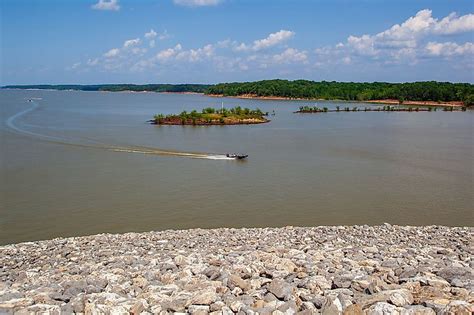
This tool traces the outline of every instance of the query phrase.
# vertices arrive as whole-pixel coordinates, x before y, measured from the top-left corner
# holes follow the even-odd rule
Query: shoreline
[[[26,312],[73,313],[102,313],[179,312],[191,314],[229,314],[241,312],[248,314],[313,314],[326,313],[374,314],[383,313],[430,314],[446,312],[468,314],[473,310],[474,296],[474,273],[471,259],[474,227],[418,226],[401,226],[384,224],[379,226],[326,226],[310,227],[197,229],[117,234],[103,234],[20,243],[0,246],[0,313]]]
[[[226,96],[218,94],[203,94],[207,96],[219,98],[224,97],[242,99],[267,100],[275,100],[298,101],[310,101],[333,102],[362,103],[377,104],[399,105],[416,106],[434,106],[447,107],[445,106],[464,107],[463,103],[459,101],[447,102],[443,102],[439,103],[434,101],[405,101],[400,105],[398,100],[389,99],[385,100],[369,100],[365,101],[349,100],[340,100],[336,99],[332,100],[324,99],[298,98],[294,98],[273,96],[259,96],[246,94],[237,96]]]
[[[464,107],[464,106],[463,102],[457,101],[449,102],[445,102],[423,101],[404,101],[401,105],[398,100],[393,100],[387,99],[389,100],[377,100],[363,101],[367,103],[382,104],[396,105],[407,106],[437,106],[444,107],[448,106],[453,107]]]
[[[368,100],[364,101],[352,100],[328,99],[297,98],[272,96],[258,96],[250,94],[246,94],[237,96],[225,96],[221,94],[207,94],[203,92],[159,92],[142,90],[144,91],[125,90],[115,91],[103,90],[91,91],[76,89],[45,89],[33,88],[29,89],[15,88],[1,88],[4,90],[15,90],[38,91],[69,91],[92,92],[122,93],[146,93],[169,94],[195,95],[199,95],[217,98],[233,98],[240,99],[263,100],[299,101],[310,101],[333,102],[361,103],[411,106],[429,106],[436,107],[434,106],[445,107],[449,106],[452,107],[465,107],[464,103],[461,101],[444,102],[428,101],[404,101],[401,105],[398,100],[393,99],[379,100]]]
[[[168,119],[170,120],[163,119],[163,121],[159,122],[155,120],[151,120],[151,124],[159,126],[224,126],[247,125],[251,125],[268,123],[271,121],[267,119],[259,120],[261,119],[243,119],[239,120],[235,119],[227,119],[222,122],[218,121],[214,121],[208,122],[204,120],[198,120],[194,122],[194,124],[192,120],[187,120],[183,122],[178,118],[176,119]]]

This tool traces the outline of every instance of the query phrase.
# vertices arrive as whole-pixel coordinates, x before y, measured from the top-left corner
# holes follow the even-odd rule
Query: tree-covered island
[[[336,106],[335,109],[330,109],[326,107],[321,108],[316,106],[300,106],[298,111],[293,112],[296,113],[328,113],[337,112],[335,113],[344,112],[436,112],[438,108],[434,106],[421,107],[401,106],[389,106],[377,107],[367,107],[361,108],[356,106],[351,108],[352,107],[344,107]],[[466,111],[467,107],[465,106],[460,107],[448,106],[442,107],[442,111],[446,112],[461,111]]]
[[[242,108],[239,106],[228,109],[224,108],[220,109],[210,108],[212,107],[205,108],[200,112],[194,110],[190,112],[184,111],[179,114],[173,114],[167,115],[159,114],[155,115],[151,123],[159,125],[198,125],[202,126],[211,125],[229,125],[252,124],[266,123],[271,121],[264,117],[269,113],[264,113],[259,109],[252,110],[248,108]]]

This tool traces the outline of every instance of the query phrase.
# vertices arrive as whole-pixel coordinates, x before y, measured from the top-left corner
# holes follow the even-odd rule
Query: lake
[[[87,92],[73,91],[1,90],[0,244],[90,234],[189,228],[340,225],[389,223],[408,225],[474,226],[473,180],[474,176],[473,125],[474,112],[360,112],[316,114],[293,114],[300,106],[316,104],[308,101],[245,100],[185,94]],[[222,102],[227,108],[239,105],[276,113],[268,124],[233,126],[155,126],[145,122],[158,113],[167,114],[212,106],[220,109]],[[219,159],[220,153],[249,153],[246,161]],[[342,102],[317,102],[320,107],[371,106]],[[212,158],[198,158],[202,152]],[[186,157],[180,153],[193,153]]]

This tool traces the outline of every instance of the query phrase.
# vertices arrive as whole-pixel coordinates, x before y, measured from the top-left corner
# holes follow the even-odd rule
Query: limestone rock
[[[292,286],[283,280],[279,279],[275,279],[267,287],[268,291],[275,295],[277,298],[282,299],[288,300],[289,296],[293,293],[293,286]]]

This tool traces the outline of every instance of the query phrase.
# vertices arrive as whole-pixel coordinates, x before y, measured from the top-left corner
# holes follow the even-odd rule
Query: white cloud
[[[174,3],[178,5],[185,6],[193,7],[204,6],[213,6],[218,4],[222,2],[221,0],[173,0]]]
[[[129,48],[140,44],[141,42],[142,41],[138,38],[134,39],[126,40],[123,45],[124,48]]]
[[[187,51],[183,51],[177,54],[176,58],[179,60],[184,60],[190,62],[195,62],[203,60],[205,58],[209,58],[213,56],[214,54],[214,49],[213,45],[209,44],[201,48],[195,49],[191,49]]]
[[[245,43],[241,43],[239,46],[239,44],[235,44],[234,50],[237,51],[246,51],[251,49],[251,47],[246,45]]]
[[[294,48],[288,48],[280,54],[275,54],[273,57],[273,61],[277,63],[307,63],[308,61],[307,51],[300,51]]]
[[[374,40],[371,36],[367,35],[360,36],[362,37],[350,36],[348,37],[347,44],[358,52],[365,55],[375,55],[377,52],[375,48],[374,47]]]
[[[160,40],[164,40],[170,37],[170,36],[166,30],[163,33],[159,34],[155,31],[152,28],[150,31],[145,33],[143,37],[149,41],[149,45],[151,48],[155,47],[156,42],[155,38],[157,38]]]
[[[208,67],[220,72],[239,72],[249,70],[262,73],[277,70],[283,73],[300,71],[308,65],[322,69],[353,67],[366,67],[369,63],[375,67],[392,64],[401,65],[411,65],[436,59],[459,63],[466,62],[467,58],[474,56],[474,44],[454,42],[461,37],[455,37],[449,41],[437,39],[439,37],[473,30],[473,15],[460,16],[454,14],[438,19],[432,16],[431,10],[421,10],[413,16],[379,33],[348,36],[347,41],[315,49],[313,54],[305,50],[288,47],[285,43],[295,36],[294,32],[285,29],[269,34],[264,38],[241,43],[231,39],[227,39],[196,48],[186,49],[180,44],[159,51],[154,48],[159,40],[170,37],[167,32],[160,33],[151,29],[140,38],[129,39],[117,48],[111,49],[97,58],[84,61],[73,68],[94,68],[112,71],[147,71],[196,70]]]
[[[446,42],[442,43],[436,42],[430,42],[425,46],[426,52],[427,50],[428,55],[437,56],[449,57],[450,56],[474,55],[474,44],[470,42],[465,43],[460,45],[456,43],[452,42]]]
[[[178,52],[182,50],[182,46],[179,44],[178,44],[173,48],[169,48],[161,51],[157,53],[156,58],[157,60],[162,61],[166,61],[175,56],[176,56]]]
[[[267,38],[255,41],[254,44],[253,49],[256,50],[264,49],[278,44],[287,40],[294,36],[294,32],[285,30],[281,30],[278,32],[270,34]]]
[[[155,32],[152,28],[150,31],[144,34],[144,37],[147,39],[152,39],[156,37],[157,36],[157,32]]]
[[[440,21],[432,16],[432,11],[428,9],[420,10],[415,16],[409,18],[401,24],[396,24],[386,30],[375,35],[349,36],[348,43],[354,50],[361,54],[370,55],[380,54],[382,49],[393,49],[414,48],[418,46],[419,40],[431,35],[452,34],[466,32],[474,30],[474,15],[470,14],[458,17],[456,13],[452,13]]]
[[[234,49],[237,51],[243,51],[250,50],[257,51],[265,49],[279,44],[288,40],[293,37],[295,33],[291,31],[285,30],[281,30],[277,32],[269,34],[266,38],[254,41],[252,45],[247,45],[243,43],[239,45]]]
[[[102,55],[107,58],[112,58],[118,56],[120,52],[120,49],[116,48],[112,48],[114,49],[111,49],[107,52]]]
[[[91,9],[100,10],[105,10],[116,11],[120,10],[120,5],[118,4],[118,0],[99,0],[99,2],[91,6],[93,8]]]
[[[437,23],[434,28],[434,33],[439,34],[453,34],[472,31],[474,30],[474,14],[469,14],[459,17],[454,12],[449,15]]]
[[[131,49],[132,54],[137,55],[144,55],[147,51],[147,49],[145,48],[135,47]]]
[[[470,54],[470,43],[462,44],[449,42],[445,43],[439,43],[434,40],[436,36],[455,34],[474,31],[474,14],[458,16],[455,12],[441,19],[433,17],[431,10],[425,9],[417,12],[414,16],[410,17],[400,24],[396,24],[381,32],[374,34],[350,35],[345,43],[339,43],[334,46],[315,49],[315,53],[319,58],[318,62],[324,62],[330,64],[346,64],[367,58],[382,64],[404,64],[412,65],[419,62],[419,57],[428,56],[434,57],[461,56]]]

